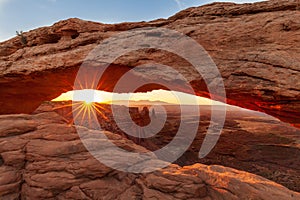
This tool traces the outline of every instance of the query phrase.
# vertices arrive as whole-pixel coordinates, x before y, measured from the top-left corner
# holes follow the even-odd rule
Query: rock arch
[[[0,114],[21,113],[32,113],[43,101],[53,99],[62,93],[71,90],[77,71],[87,54],[104,39],[109,37],[121,31],[150,26],[174,29],[190,36],[202,45],[212,57],[219,69],[224,80],[227,94],[227,103],[234,105],[264,112],[297,126],[300,124],[300,41],[300,13],[297,9],[297,0],[281,3],[265,2],[241,5],[229,3],[210,4],[202,7],[188,9],[179,13],[168,19],[162,19],[148,22],[132,23],[125,23],[114,25],[110,25],[74,19],[61,21],[51,26],[34,30],[23,34],[28,40],[28,44],[25,48],[19,44],[18,38],[14,38],[5,42],[0,43]],[[101,81],[98,88],[104,90],[111,91],[116,80],[124,73],[136,66],[152,60],[165,60],[165,64],[182,66],[183,61],[157,51],[144,51],[139,53],[139,57],[129,56],[129,60],[120,58],[110,67]],[[58,40],[54,43],[49,43],[39,40],[40,36],[50,35],[55,38],[60,38],[63,30],[71,30],[77,36],[70,40]],[[197,95],[207,97],[214,94],[208,94],[201,78],[191,81]],[[282,26],[286,21],[290,24],[293,19],[293,27],[288,31],[282,30]],[[146,91],[160,88],[160,85],[148,85],[140,90]],[[179,91],[184,90],[179,83],[174,82]],[[193,71],[187,72],[186,76],[193,76]],[[134,78],[142,78],[138,76]]]

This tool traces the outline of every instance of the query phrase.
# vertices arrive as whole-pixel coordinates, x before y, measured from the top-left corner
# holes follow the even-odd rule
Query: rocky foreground
[[[174,164],[164,169],[149,174],[135,174],[121,172],[107,167],[94,158],[85,148],[78,136],[74,127],[67,124],[65,119],[56,113],[50,111],[32,115],[21,114],[17,115],[0,115],[0,198],[4,200],[23,199],[122,199],[201,199],[209,200],[215,199],[300,199],[300,194],[259,176],[229,168],[216,165],[209,165],[197,164],[190,166],[180,167]],[[130,141],[110,132],[104,133],[120,147],[133,152],[143,152],[147,150]],[[134,158],[128,162],[128,167],[141,166],[138,162],[139,158]],[[89,135],[90,133],[97,134],[97,132],[81,127],[82,131]],[[162,162],[154,158],[150,162]],[[122,157],[112,157],[111,159],[122,159]],[[146,166],[150,163],[145,162]]]
[[[160,27],[178,31],[191,37],[205,48],[216,64],[223,78],[227,94],[227,101],[231,104],[250,109],[263,111],[284,121],[299,126],[300,94],[300,21],[299,0],[276,0],[250,4],[216,3],[185,10],[167,19],[161,19],[149,22],[111,24],[104,24],[74,19],[61,21],[49,27],[44,27],[24,33],[27,43],[23,45],[21,37],[16,37],[0,44],[0,93],[0,113],[4,114],[26,112],[31,114],[43,101],[52,100],[64,92],[72,90],[77,71],[88,54],[92,50],[104,40],[119,33],[137,28],[150,27]],[[187,62],[169,53],[156,50],[142,49],[138,52],[121,57],[113,63],[101,80],[97,88],[101,90],[112,91],[117,80],[127,71],[139,65],[154,62],[171,66],[182,74],[194,88],[198,96],[210,97],[203,80]],[[161,80],[172,84],[176,90],[184,91],[182,83],[171,82],[177,77],[165,76],[167,73],[158,66],[157,68],[146,69],[145,73],[135,73],[136,78],[142,78],[146,81],[157,81],[158,76]],[[144,90],[157,89],[158,85],[148,85]],[[155,80],[147,80],[151,77],[146,73],[155,73]]]
[[[130,117],[126,118],[125,112],[128,112],[125,106],[114,106],[120,112],[112,114],[111,105],[103,104],[98,104],[102,112],[97,114],[98,121],[102,129],[119,135],[130,140],[139,145],[151,151],[159,150],[169,144],[178,134],[179,127],[185,122],[191,126],[199,125],[198,130],[193,142],[184,154],[174,162],[180,166],[187,166],[199,163],[211,165],[215,164],[233,168],[251,173],[256,174],[280,184],[292,190],[300,192],[300,130],[290,125],[268,115],[261,113],[243,109],[237,107],[227,106],[226,119],[221,135],[216,145],[208,155],[204,159],[199,159],[199,152],[207,132],[207,130],[211,122],[211,106],[199,106],[200,114],[200,121],[198,120],[196,114],[190,111],[197,109],[195,106],[189,106],[185,105],[185,111],[181,113],[181,108],[177,105],[163,105],[167,112],[167,119],[161,130],[156,130],[156,127],[160,127],[160,122],[164,120],[162,113],[157,111],[154,118],[150,119],[152,112],[144,112],[145,105],[140,107],[133,107],[129,110]],[[54,111],[65,118],[71,125],[74,120],[72,110],[71,102],[44,102],[36,112]],[[152,123],[150,131],[156,134],[148,138],[138,138],[127,134],[142,132],[134,128],[130,122],[132,119],[138,126],[147,126]],[[194,130],[186,130],[182,140],[184,140]],[[122,125],[115,123],[116,114],[121,119]],[[92,123],[78,123],[92,128]],[[165,157],[161,155],[160,159],[167,161],[170,156]],[[125,122],[129,128],[121,130],[120,125],[124,127]],[[184,116],[184,120],[180,119]]]

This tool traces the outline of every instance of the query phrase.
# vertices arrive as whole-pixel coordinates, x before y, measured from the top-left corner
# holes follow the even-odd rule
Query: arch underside
[[[214,100],[226,101],[226,103],[253,110],[264,112],[296,126],[299,126],[299,115],[300,102],[293,99],[280,99],[280,97],[275,96],[273,91],[257,90],[253,91],[250,85],[243,88],[238,83],[243,81],[237,74],[236,79],[224,79],[226,91],[226,99],[219,98],[217,94],[210,94],[205,83],[201,78],[186,83],[168,79],[166,80],[160,79],[159,83],[153,84],[147,84],[140,87],[136,91],[131,91],[125,84],[116,90],[115,85],[125,73],[129,73],[128,85],[138,83],[148,82],[146,76],[142,76],[134,71],[132,67],[117,65],[111,65],[105,72],[98,83],[91,84],[93,76],[87,74],[85,82],[82,78],[82,89],[95,89],[113,92],[145,92],[157,89],[170,89],[164,85],[171,85],[177,91],[189,93],[194,93],[199,96],[210,98],[213,97]],[[25,113],[32,113],[42,102],[51,100],[57,97],[63,93],[74,89],[74,82],[76,78],[79,66],[68,68],[54,71],[50,70],[23,76],[10,76],[1,81],[0,114]],[[97,73],[97,69],[93,68],[86,71],[92,74]],[[189,84],[193,87],[193,91],[190,91],[187,86]]]

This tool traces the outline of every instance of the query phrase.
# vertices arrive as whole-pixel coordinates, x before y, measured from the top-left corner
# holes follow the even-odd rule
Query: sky
[[[0,41],[4,41],[15,36],[16,32],[21,30],[25,32],[40,27],[49,26],[56,22],[61,20],[75,17],[83,19],[105,23],[115,23],[141,21],[148,21],[160,18],[167,18],[184,9],[189,7],[198,6],[209,3],[214,2],[213,0],[0,0]],[[220,0],[238,3],[256,2],[255,0]]]
[[[135,101],[139,101],[143,100],[164,102],[173,104],[188,105],[224,105],[223,103],[215,101],[205,98],[196,96],[189,94],[174,91],[158,90],[154,90],[150,92],[142,93],[113,93],[102,91],[86,89],[84,90],[70,91],[61,95],[52,101],[66,101],[70,100],[75,101],[83,101],[88,103],[93,102],[100,102],[104,103],[118,101],[129,101],[127,100]]]

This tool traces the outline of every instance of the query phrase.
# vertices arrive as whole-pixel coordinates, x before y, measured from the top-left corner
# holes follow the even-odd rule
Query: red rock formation
[[[0,198],[4,200],[26,199],[127,199],[219,199],[300,199],[300,194],[289,190],[282,186],[261,177],[233,169],[215,165],[209,166],[198,164],[181,168],[176,165],[171,165],[161,170],[146,174],[136,174],[124,173],[107,167],[94,158],[85,148],[74,127],[66,124],[64,118],[53,112],[44,112],[34,115],[0,115]],[[127,150],[138,152],[146,152],[144,148],[136,145],[132,142],[109,132],[104,133],[118,146]],[[133,168],[139,157],[123,161]],[[86,133],[100,133],[96,131],[92,131],[82,127],[81,130]],[[112,160],[125,158],[111,156]]]
[[[23,34],[28,40],[27,47],[23,46],[17,37],[0,44],[0,113],[4,114],[13,113],[29,113],[35,110],[43,101],[52,99],[67,91],[72,89],[75,76],[79,67],[88,53],[104,39],[123,31],[143,27],[163,27],[179,31],[191,37],[201,44],[212,57],[220,71],[225,83],[228,103],[242,107],[265,112],[292,124],[299,125],[300,115],[300,88],[299,81],[300,73],[299,46],[300,16],[298,0],[280,0],[249,4],[217,3],[189,9],[182,11],[166,20],[162,19],[149,22],[133,23],[124,23],[112,25],[103,24],[75,19],[60,21],[52,26],[37,29]],[[115,83],[122,74],[138,64],[146,63],[150,60],[158,61],[163,64],[167,64],[179,69],[183,61],[171,55],[156,51],[141,51],[138,58],[135,53],[126,59],[119,59],[104,76],[98,89],[111,91]],[[195,79],[191,82],[198,95],[210,97],[200,79]],[[141,90],[150,90],[161,86],[155,85],[149,85]],[[194,77],[194,70],[184,74],[190,78]],[[180,84],[174,82],[174,86],[179,90],[183,90]]]
[[[144,107],[140,113],[138,107],[131,107],[129,110],[130,116],[126,117],[129,109],[124,106],[115,106],[114,110],[119,112],[112,113],[111,105],[97,104],[101,111],[98,115],[98,122],[102,129],[119,135],[153,152],[166,146],[171,142],[178,133],[178,127],[182,124],[181,116],[189,115],[185,122],[191,124],[199,123],[199,128],[194,141],[183,155],[173,163],[183,166],[188,166],[196,163],[221,165],[256,174],[280,184],[294,191],[300,192],[300,184],[299,180],[300,174],[300,130],[295,128],[272,117],[261,113],[247,111],[233,107],[227,107],[226,119],[221,136],[213,150],[204,159],[199,159],[199,152],[211,120],[211,110],[210,106],[200,106],[200,116],[201,120],[200,123],[193,118],[190,113],[181,114],[180,107],[175,105],[165,105],[164,107],[167,111],[167,119],[162,130],[157,130],[155,136],[148,138],[142,138],[144,133],[140,128],[135,127],[130,123],[131,119],[139,126],[143,126],[147,125],[151,122],[156,128],[162,119],[161,113],[157,114],[152,122],[149,118],[149,110]],[[65,118],[69,124],[73,124],[73,118],[71,102],[44,102],[34,113],[42,113],[48,111],[54,111]],[[80,125],[93,128],[93,124],[81,121]],[[116,115],[120,123],[116,124]],[[190,106],[189,110],[197,108]],[[164,157],[160,157],[160,159],[169,159]]]

